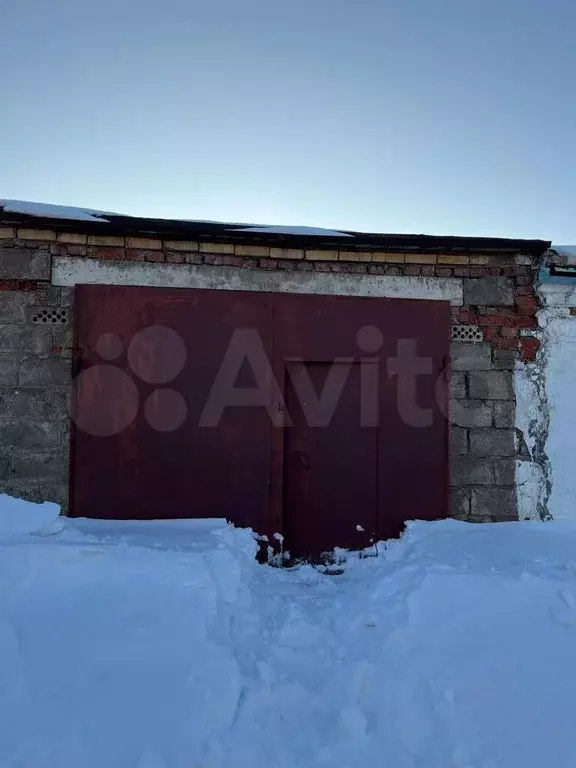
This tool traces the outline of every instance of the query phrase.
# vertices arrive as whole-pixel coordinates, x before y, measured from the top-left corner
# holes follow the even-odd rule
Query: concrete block
[[[49,477],[60,477],[66,480],[69,470],[68,464],[69,460],[65,451],[61,452],[15,451],[12,458],[12,475],[15,480],[29,479]]]
[[[0,387],[7,387],[16,386],[18,379],[18,371],[19,367],[17,361],[11,356],[0,356]]]
[[[71,307],[73,302],[73,298],[74,292],[73,288],[63,288],[58,289],[60,290],[60,302],[62,307]]]
[[[25,388],[17,388],[13,386],[0,389],[0,419],[6,421],[15,421],[21,418],[56,420],[65,420],[69,417],[68,394],[64,392],[45,389]],[[16,385],[17,369],[15,365],[14,379],[11,384]]]
[[[72,349],[73,346],[74,334],[73,328],[69,326],[54,326],[51,331],[52,344],[65,349]]]
[[[24,332],[22,338],[24,345],[21,351],[25,355],[45,355],[50,352],[52,344],[52,335],[49,328],[38,326],[36,327],[23,328]]]
[[[464,279],[464,304],[475,306],[510,306],[514,305],[514,286],[511,278],[501,277],[487,277]]]
[[[496,485],[503,485],[510,486],[515,484],[516,480],[516,460],[513,458],[509,459],[496,459],[493,464],[495,481]]]
[[[470,432],[470,452],[479,456],[514,456],[517,450],[515,430],[509,429],[502,429],[489,428],[485,429],[472,429]]]
[[[465,374],[464,372],[451,372],[449,390],[450,398],[455,399],[462,399],[466,397]]]
[[[451,456],[462,455],[468,453],[468,430],[453,426],[450,428],[449,439],[449,452]]]
[[[470,515],[471,501],[471,490],[467,488],[452,488],[450,492],[450,515],[455,518],[460,519],[465,519]]]
[[[33,305],[34,295],[33,293],[14,291],[0,291],[0,323],[19,324],[24,324],[27,320],[27,311],[29,307]]]
[[[515,428],[515,423],[516,409],[515,402],[511,401],[497,401],[493,403],[494,426],[500,428]]]
[[[474,400],[465,399],[461,400],[452,400],[450,403],[450,419],[452,424],[459,427],[490,427],[492,424],[492,409],[491,405],[480,400]]]
[[[489,400],[514,400],[514,396],[513,378],[511,372],[505,371],[484,371],[480,372],[470,372],[468,375],[468,390],[470,398],[475,398]]]
[[[0,455],[0,483],[6,482],[11,480],[13,476],[12,465],[12,458],[11,454]]]
[[[455,341],[450,344],[451,366],[453,371],[478,371],[490,370],[492,367],[492,361],[491,348],[489,342],[472,343]]]
[[[506,520],[517,519],[516,490],[513,488],[476,488],[472,489],[471,498],[471,514],[475,516],[488,516],[493,520]]]
[[[44,327],[40,327],[0,324],[0,356],[11,354],[21,357],[23,355],[39,355],[48,354],[51,348],[52,342],[52,337],[49,328]]]
[[[66,289],[47,285],[40,290],[31,294],[31,304],[36,307],[41,306],[58,307],[61,305],[62,295],[62,291]]]
[[[514,350],[494,350],[493,355],[493,368],[500,370],[514,370],[517,361],[519,356],[518,352]]]
[[[493,516],[487,513],[478,513],[472,514],[472,512],[466,520],[466,522],[477,524],[491,523],[494,522]]]
[[[59,444],[61,440],[61,431],[58,424],[47,421],[35,421],[31,422],[21,419],[17,422],[0,423],[0,442],[3,449],[11,448],[15,451],[28,449],[51,448],[56,448]]]
[[[3,248],[0,251],[0,279],[37,280],[49,280],[51,271],[51,255],[49,250],[45,249]]]
[[[450,467],[450,481],[452,486],[483,485],[492,485],[494,480],[493,476],[492,465],[489,459],[472,456],[469,455],[452,459]]]
[[[57,359],[43,359],[29,358],[21,363],[18,380],[19,386],[30,387],[49,387],[69,385],[71,380],[71,361],[59,358]]]

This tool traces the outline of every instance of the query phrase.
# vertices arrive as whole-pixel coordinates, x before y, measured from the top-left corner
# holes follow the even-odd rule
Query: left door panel
[[[77,368],[73,412],[71,514],[78,516],[121,519],[196,518],[226,517],[233,522],[265,533],[268,529],[270,440],[270,417],[267,408],[231,406],[222,408],[213,389],[215,381],[228,382],[237,368],[234,387],[255,387],[254,377],[269,385],[265,363],[271,357],[273,325],[272,297],[267,294],[221,291],[131,287],[77,286],[75,299]],[[237,366],[248,353],[251,365]],[[223,361],[231,369],[222,373]],[[212,402],[211,412],[206,411],[207,402]]]

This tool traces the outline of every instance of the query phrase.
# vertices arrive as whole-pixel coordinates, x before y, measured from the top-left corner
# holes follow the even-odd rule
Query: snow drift
[[[4,768],[261,768],[392,766],[396,768],[541,768],[542,764],[572,768],[576,762],[572,704],[576,695],[576,526],[562,523],[517,523],[475,526],[453,521],[411,524],[402,540],[379,546],[379,557],[347,556],[341,576],[326,575],[309,566],[287,571],[256,564],[252,534],[217,521],[113,522],[74,520],[54,535],[41,537],[13,531],[0,537],[0,765]]]

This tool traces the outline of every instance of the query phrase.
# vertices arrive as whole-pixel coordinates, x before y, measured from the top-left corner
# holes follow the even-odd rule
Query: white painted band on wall
[[[362,275],[335,273],[318,273],[248,269],[229,267],[152,263],[123,261],[94,260],[78,257],[58,256],[53,258],[52,271],[52,283],[56,286],[70,287],[79,284],[122,285],[161,287],[295,293],[449,301],[453,306],[463,305],[463,281],[459,278],[449,278],[414,276]]]

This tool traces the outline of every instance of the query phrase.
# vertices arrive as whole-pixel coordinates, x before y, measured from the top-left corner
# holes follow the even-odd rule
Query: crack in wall
[[[520,409],[517,402],[517,422],[525,422],[516,427],[519,450],[517,460],[527,465],[524,479],[517,482],[518,492],[524,492],[526,500],[535,507],[534,511],[539,519],[544,521],[553,519],[549,507],[553,482],[552,467],[547,448],[550,431],[551,413],[547,383],[550,360],[551,339],[548,328],[550,310],[544,306],[538,314],[539,329],[530,330],[530,335],[538,339],[541,344],[534,361],[520,364],[516,371],[517,399],[520,399]],[[538,294],[541,283],[539,277],[535,286]],[[523,390],[523,398],[518,398],[519,390]]]
[[[535,363],[530,365],[532,374],[531,379],[535,389],[538,407],[538,417],[531,420],[528,427],[528,436],[532,445],[531,456],[531,462],[540,468],[539,483],[539,491],[536,503],[536,511],[541,520],[552,520],[548,505],[552,490],[552,466],[546,450],[550,426],[550,410],[546,386],[546,375],[548,360],[547,338],[543,338],[540,352]]]

